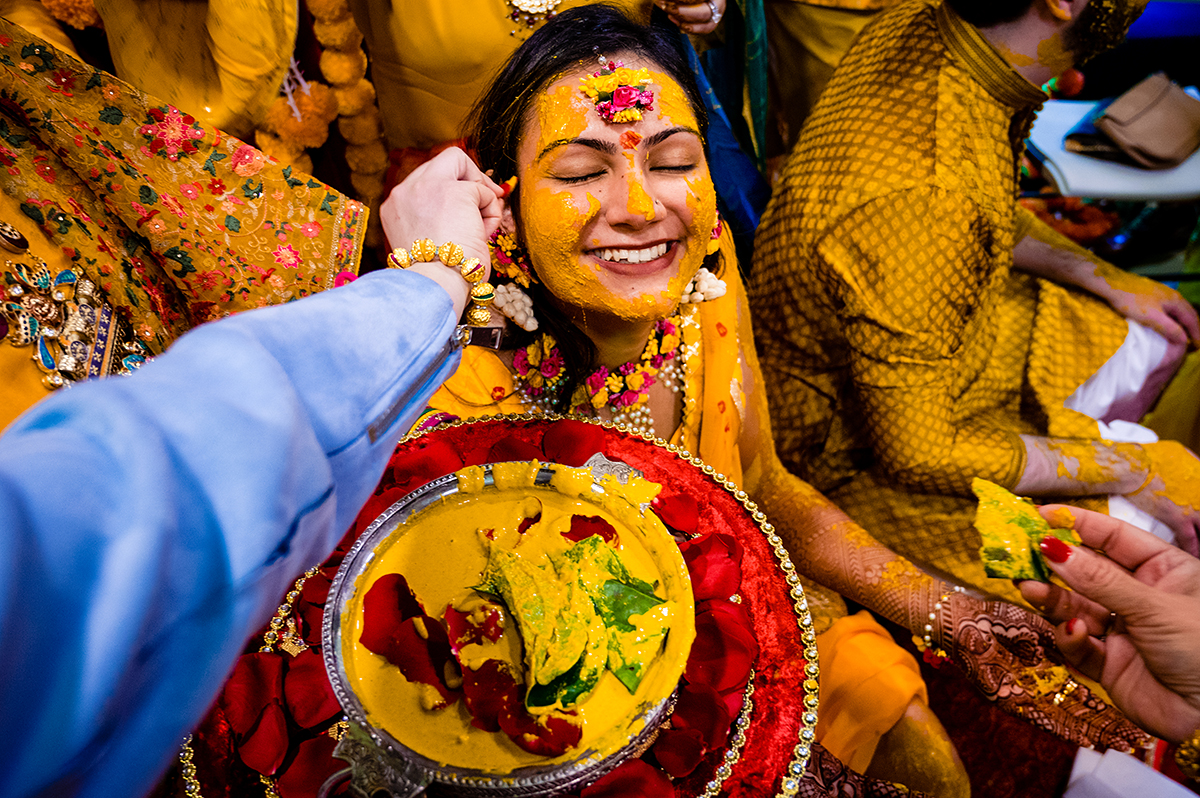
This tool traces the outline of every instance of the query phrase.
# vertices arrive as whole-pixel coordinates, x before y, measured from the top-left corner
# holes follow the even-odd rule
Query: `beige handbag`
[[[1116,99],[1094,121],[1095,127],[1107,136],[1128,156],[1147,169],[1164,169],[1178,165],[1200,147],[1200,101],[1193,98],[1161,72],[1150,76]]]

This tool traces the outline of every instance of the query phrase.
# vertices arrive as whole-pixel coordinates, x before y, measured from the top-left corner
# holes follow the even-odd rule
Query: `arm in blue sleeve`
[[[10,734],[0,750],[0,795],[139,796],[147,791],[208,707],[249,635],[264,623],[292,580],[331,550],[376,485],[396,442],[459,360],[451,344],[455,324],[450,299],[435,283],[416,274],[387,270],[299,302],[244,314],[198,328],[133,376],[80,385],[45,399],[13,424],[0,441],[0,716]]]

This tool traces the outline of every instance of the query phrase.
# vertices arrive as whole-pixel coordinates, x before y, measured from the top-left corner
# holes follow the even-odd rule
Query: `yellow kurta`
[[[355,18],[365,37],[387,142],[393,150],[408,148],[427,149],[462,137],[461,127],[472,105],[489,84],[507,58],[527,39],[531,28],[510,18],[514,8],[504,0],[436,0],[401,4],[386,0],[350,0]],[[633,18],[648,22],[651,7],[649,0],[617,0],[616,4]],[[556,9],[560,12],[586,3],[590,0],[564,0]]]
[[[883,543],[927,568],[1012,598],[1010,584],[983,576],[969,484],[976,475],[1014,488],[1025,466],[1020,433],[1097,438],[1096,423],[1062,407],[1062,401],[1119,347],[1128,329],[1124,320],[1097,299],[1011,270],[1013,245],[1035,221],[1015,204],[1015,176],[1023,139],[1045,95],[1018,75],[972,27],[933,0],[904,4],[882,15],[858,40],[841,64],[796,147],[759,231],[752,297],[758,346],[763,357],[778,449],[788,468],[814,484]]]
[[[786,539],[793,529],[797,535],[812,520],[792,517],[811,510],[787,484],[795,480],[783,469],[771,446],[761,376],[754,351],[744,290],[735,269],[727,269],[728,293],[720,299],[687,309],[681,332],[686,378],[682,424],[669,438],[672,443],[693,451],[719,472],[731,478],[757,500]],[[914,658],[895,644],[884,629],[866,614],[845,617],[845,605],[836,594],[805,581],[805,588],[818,631],[817,645],[820,653],[822,708],[817,738],[839,758],[862,771],[870,761],[880,736],[897,723],[912,699],[927,700],[926,690]],[[430,400],[433,409],[464,418],[530,411],[515,392],[514,376],[499,356],[488,350],[470,347],[464,351],[461,367]],[[731,245],[725,246],[727,264],[733,262]],[[772,497],[787,494],[789,501],[772,502]]]

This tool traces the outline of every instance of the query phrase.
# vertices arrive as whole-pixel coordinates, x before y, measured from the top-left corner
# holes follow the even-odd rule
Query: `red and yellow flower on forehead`
[[[607,122],[616,124],[640,121],[643,112],[653,110],[654,95],[648,87],[652,80],[647,69],[643,68],[635,70],[625,67],[620,60],[608,60],[601,56],[601,68],[589,76],[581,78],[582,92],[594,103],[597,113]]]

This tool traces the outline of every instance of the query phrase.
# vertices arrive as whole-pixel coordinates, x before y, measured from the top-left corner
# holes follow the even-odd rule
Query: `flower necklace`
[[[602,366],[590,374],[576,389],[571,400],[572,413],[589,415],[607,406],[614,420],[637,432],[653,432],[653,423],[648,404],[650,387],[660,380],[677,393],[683,381],[679,356],[681,348],[680,328],[683,317],[676,316],[656,322],[639,361],[631,361],[611,370]],[[550,412],[565,379],[562,355],[553,336],[546,334],[532,344],[515,352],[513,364],[517,377],[517,391],[521,398],[541,413]]]

